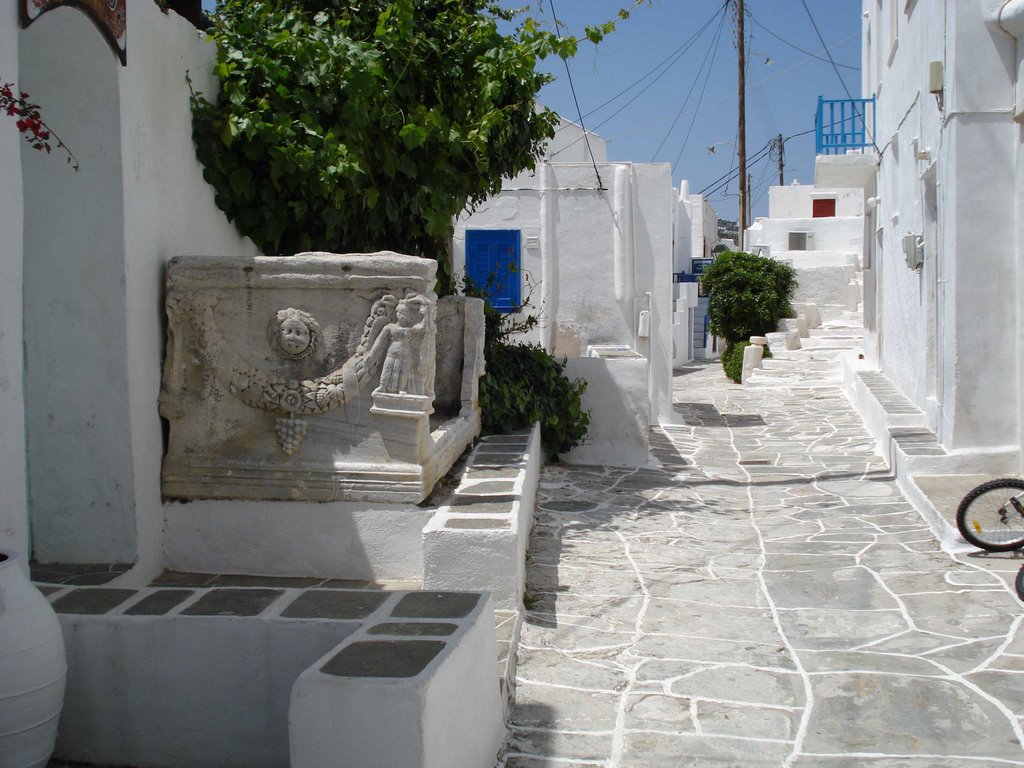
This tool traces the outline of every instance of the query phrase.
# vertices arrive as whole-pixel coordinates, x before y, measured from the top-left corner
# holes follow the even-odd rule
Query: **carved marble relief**
[[[376,485],[379,477],[420,475],[427,464],[435,471],[429,416],[433,411],[436,334],[432,261],[393,254],[346,256],[315,254],[273,259],[177,259],[169,266],[167,304],[169,323],[161,412],[170,424],[170,442],[164,468],[164,493],[174,497],[313,498],[374,498],[392,491]],[[477,432],[478,420],[475,402],[459,416]],[[475,349],[468,354],[477,369],[481,352]]]

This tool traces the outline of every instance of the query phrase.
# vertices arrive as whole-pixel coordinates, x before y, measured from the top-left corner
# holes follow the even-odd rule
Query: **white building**
[[[714,249],[719,245],[717,213],[703,195],[689,193],[689,183],[684,180],[680,185],[675,214],[675,235],[673,247],[673,269],[675,280],[673,335],[674,347],[673,366],[678,367],[691,360],[710,356],[715,338],[706,332],[707,297],[698,296],[698,285],[694,282],[700,270],[713,256]]]
[[[810,302],[818,306],[824,319],[836,318],[843,312],[856,310],[861,298],[860,277],[864,237],[864,194],[861,188],[832,188],[794,183],[784,186],[772,186],[769,191],[769,216],[758,219],[746,232],[744,240],[748,250],[792,263],[797,272],[798,285],[793,300],[795,305]]]
[[[918,427],[934,433],[935,458],[916,457],[919,471],[927,465],[934,471],[1017,472],[1021,471],[1022,407],[1020,380],[1024,348],[1020,306],[1024,281],[1022,265],[1021,165],[1024,160],[1020,122],[1024,117],[1024,45],[1024,1],[1011,0],[864,0],[862,90],[866,97],[876,96],[876,127],[862,156],[819,157],[816,182],[820,185],[860,187],[867,197],[864,301],[867,360],[920,411]],[[883,446],[882,419],[871,417],[871,392],[855,379],[849,388]]]
[[[584,406],[591,408],[593,418],[587,443],[566,458],[579,463],[646,464],[648,424],[671,420],[673,221],[672,172],[667,164],[608,163],[603,139],[588,133],[589,146],[580,127],[563,119],[554,143],[537,169],[506,180],[501,192],[456,222],[453,253],[455,271],[469,276],[478,286],[490,282],[492,305],[511,312],[527,301],[524,312],[535,313],[540,323],[530,339],[569,361],[568,375],[589,381]]]

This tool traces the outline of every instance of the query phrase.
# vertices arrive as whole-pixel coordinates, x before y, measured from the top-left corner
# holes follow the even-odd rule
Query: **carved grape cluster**
[[[304,420],[290,417],[286,418],[277,418],[275,426],[279,446],[289,456],[294,455],[300,447],[305,437],[308,426]]]

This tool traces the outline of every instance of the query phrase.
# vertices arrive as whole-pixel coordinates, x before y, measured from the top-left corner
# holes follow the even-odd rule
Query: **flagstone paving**
[[[725,381],[718,364],[695,365],[676,379],[675,403],[682,423],[654,432],[651,467],[637,470],[551,465],[543,471],[537,520],[529,543],[527,608],[504,768],[739,766],[934,768],[1023,765],[1024,635],[1019,632],[1022,607],[1003,578],[982,558],[944,554],[915,510],[901,495],[839,387],[743,388]]]

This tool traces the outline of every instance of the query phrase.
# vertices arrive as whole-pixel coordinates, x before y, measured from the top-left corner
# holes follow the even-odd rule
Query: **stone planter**
[[[31,584],[22,571],[15,553],[0,549],[0,768],[44,768],[53,752],[63,699],[67,667],[60,625],[53,609],[43,595]]]

